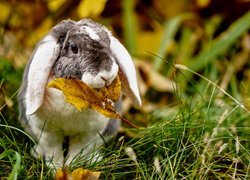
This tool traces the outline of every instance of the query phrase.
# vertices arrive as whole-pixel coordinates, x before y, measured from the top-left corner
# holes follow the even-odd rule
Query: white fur
[[[47,88],[45,94],[45,98],[43,104],[35,114],[28,116],[28,121],[31,128],[36,137],[40,137],[37,145],[35,151],[40,154],[44,154],[46,155],[45,159],[48,161],[53,158],[54,165],[60,168],[63,164],[62,144],[65,136],[70,136],[69,156],[67,162],[70,163],[75,156],[80,153],[83,148],[87,148],[84,151],[85,154],[89,153],[93,150],[95,145],[100,145],[101,141],[98,133],[102,133],[106,127],[109,119],[98,113],[90,109],[85,109],[80,112],[77,110],[70,104],[65,102],[64,96],[61,91],[51,88]],[[90,143],[98,138],[100,140]]]
[[[134,103],[139,106],[141,105],[141,101],[139,93],[139,91],[136,78],[136,73],[132,58],[131,57],[128,52],[125,48],[116,38],[111,35],[110,34],[111,43],[110,48],[111,46],[111,49],[117,58],[118,64],[122,71],[125,75],[126,79],[126,81],[122,81],[123,88],[124,92],[127,96],[131,98]]]
[[[34,113],[41,105],[43,101],[45,88],[49,74],[59,52],[57,47],[56,40],[51,36],[46,36],[37,49],[32,61],[30,65],[30,68],[28,74],[27,96],[26,105],[27,109],[26,114],[30,115]]]
[[[130,55],[124,46],[120,43],[118,39],[113,36],[110,30],[109,30],[105,27],[103,27],[104,29],[108,34],[110,38],[111,42],[110,47],[115,56],[116,56],[118,65],[121,70],[123,75],[125,75],[123,80],[122,78],[122,85],[123,89],[122,90],[132,101],[135,105],[140,106],[142,104],[138,87],[136,76],[136,72],[133,61]]]
[[[97,76],[92,75],[94,74],[88,73],[84,73],[81,80],[88,85],[93,88],[95,88],[99,89],[105,86],[105,82],[101,77],[97,75]]]
[[[95,30],[87,26],[84,26],[82,27],[85,32],[87,32],[90,37],[94,40],[100,40],[100,37],[95,33],[97,32],[93,31]]]
[[[97,75],[94,75],[90,73],[83,73],[81,80],[85,83],[93,88],[98,88],[98,89],[111,84],[112,82],[115,78],[118,72],[118,66],[114,61],[112,67],[110,71],[101,70]]]

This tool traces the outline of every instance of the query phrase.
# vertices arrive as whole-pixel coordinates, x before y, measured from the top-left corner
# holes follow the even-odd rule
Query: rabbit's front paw
[[[63,167],[64,158],[61,152],[57,152],[52,150],[48,151],[47,152],[42,149],[39,145],[34,145],[30,152],[32,156],[38,159],[43,158],[45,161],[47,166],[53,168],[57,169],[61,167]]]

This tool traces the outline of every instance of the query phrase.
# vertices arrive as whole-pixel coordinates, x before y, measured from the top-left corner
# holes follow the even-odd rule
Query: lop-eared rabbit
[[[33,149],[32,154],[42,156],[48,164],[57,167],[61,167],[64,163],[69,164],[74,158],[78,154],[86,155],[94,151],[95,147],[103,144],[103,138],[100,136],[110,137],[115,136],[120,125],[120,121],[108,118],[97,112],[91,109],[85,109],[79,111],[69,103],[65,102],[65,98],[61,91],[53,88],[46,88],[47,84],[54,78],[62,77],[65,78],[74,78],[82,81],[92,88],[101,88],[111,84],[118,74],[122,84],[122,92],[129,97],[136,106],[141,104],[137,82],[135,68],[131,57],[125,48],[111,33],[107,28],[89,19],[84,19],[79,21],[65,20],[53,27],[51,31],[39,42],[24,72],[23,79],[18,98],[21,124],[25,129],[37,142]],[[68,153],[65,160],[63,150],[63,140],[68,136]],[[96,153],[93,160],[98,160],[102,157]],[[119,102],[115,104],[116,108],[121,102],[121,97]]]

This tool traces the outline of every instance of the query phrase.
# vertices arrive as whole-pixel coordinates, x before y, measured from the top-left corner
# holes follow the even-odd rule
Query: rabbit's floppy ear
[[[120,68],[119,75],[120,78],[122,83],[122,91],[132,100],[135,105],[140,106],[141,104],[141,100],[140,98],[138,86],[136,78],[136,73],[134,65],[132,59],[130,55],[124,46],[120,43],[118,39],[117,39],[111,35],[110,36],[111,43],[110,46],[112,51],[116,57],[117,62]]]
[[[42,105],[44,97],[45,90],[49,75],[53,65],[59,54],[59,44],[58,44],[56,39],[50,34],[43,39],[37,47],[33,55],[33,57],[30,64],[27,78],[28,84],[27,82],[26,103],[26,115],[30,115],[36,112],[38,108]]]

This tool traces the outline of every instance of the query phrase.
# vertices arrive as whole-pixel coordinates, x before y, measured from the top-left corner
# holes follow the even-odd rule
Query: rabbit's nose
[[[108,79],[106,77],[100,76],[104,81],[107,81]]]
[[[99,78],[100,78],[104,81],[106,86],[110,85],[112,83],[116,76],[118,72],[118,65],[115,63],[113,63],[111,70],[107,71],[104,71],[106,70],[100,72],[99,74]]]

